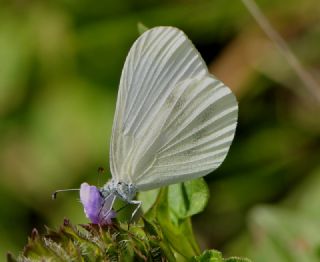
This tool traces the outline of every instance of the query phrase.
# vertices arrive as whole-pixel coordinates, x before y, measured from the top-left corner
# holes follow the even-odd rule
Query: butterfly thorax
[[[106,183],[100,190],[100,191],[104,198],[105,198],[111,194],[113,194],[121,199],[126,202],[130,202],[134,197],[135,196],[137,191],[136,187],[132,184],[131,183],[129,184],[122,182],[116,181],[112,179]]]

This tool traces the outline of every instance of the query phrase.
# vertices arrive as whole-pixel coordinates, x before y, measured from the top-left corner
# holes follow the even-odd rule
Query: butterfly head
[[[131,202],[135,195],[136,195],[137,189],[135,185],[131,183],[128,184],[123,182],[117,181],[113,179],[110,180],[110,181],[105,184],[101,190],[102,195],[105,197],[109,196],[107,195],[113,194],[122,200],[126,202]]]

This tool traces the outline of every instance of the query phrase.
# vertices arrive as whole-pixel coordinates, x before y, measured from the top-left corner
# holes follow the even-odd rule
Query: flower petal
[[[92,223],[99,224],[101,223],[99,216],[104,201],[102,197],[98,188],[94,186],[91,186],[87,183],[82,183],[80,189],[80,199],[84,207],[84,211],[86,215],[91,221]]]

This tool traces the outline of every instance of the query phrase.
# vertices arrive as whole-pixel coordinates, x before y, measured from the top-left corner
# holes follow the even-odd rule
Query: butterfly
[[[147,30],[135,41],[128,54],[121,75],[112,132],[110,151],[110,166],[112,177],[101,189],[83,182],[80,188],[80,198],[87,216],[93,223],[102,224],[110,224],[115,213],[112,209],[114,202],[118,198],[128,203],[138,205],[131,217],[133,217],[141,205],[141,201],[133,200],[138,191],[149,190],[207,175],[220,166],[227,154],[235,134],[238,115],[238,104],[235,96],[229,88],[209,73],[206,64],[192,43],[182,31],[173,27],[160,26]]]

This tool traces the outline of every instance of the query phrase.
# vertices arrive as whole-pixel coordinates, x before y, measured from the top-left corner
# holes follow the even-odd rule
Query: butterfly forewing
[[[134,183],[139,190],[145,190],[205,175],[218,167],[224,160],[234,136],[236,126],[238,106],[235,97],[228,87],[208,73],[206,65],[200,55],[191,42],[182,31],[171,27],[156,27],[146,32],[138,38],[132,47],[128,55],[122,72],[113,129],[110,153],[111,172],[114,178],[125,183]]]

